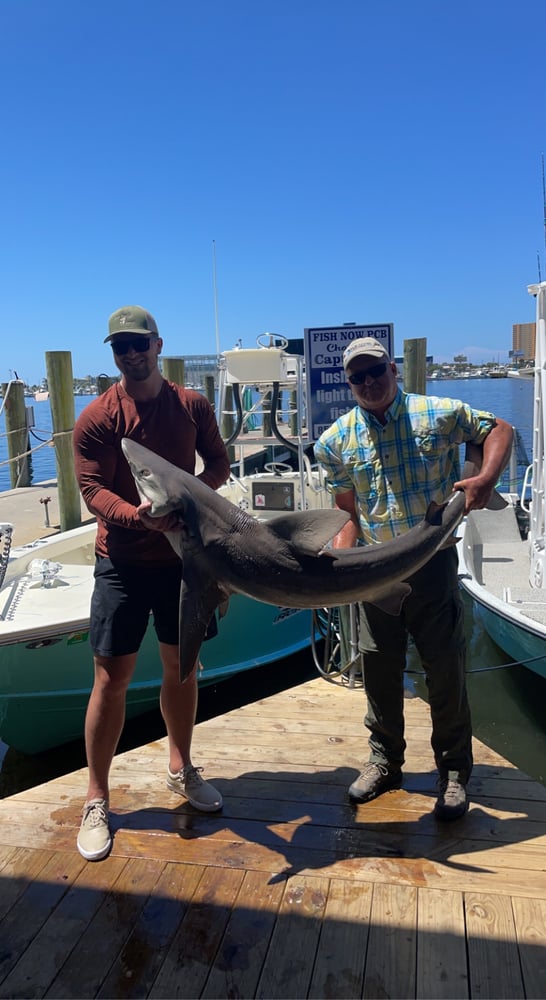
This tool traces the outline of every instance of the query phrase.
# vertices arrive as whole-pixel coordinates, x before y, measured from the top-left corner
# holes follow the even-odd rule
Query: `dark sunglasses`
[[[149,350],[151,338],[145,336],[139,335],[133,338],[122,340],[112,340],[111,344],[114,354],[118,356],[122,356],[127,354],[131,348],[138,353],[144,353]]]
[[[373,379],[377,379],[381,377],[385,374],[387,367],[387,363],[383,362],[369,368],[355,373],[348,376],[348,381],[354,385],[359,385],[363,384],[368,376],[372,377]]]

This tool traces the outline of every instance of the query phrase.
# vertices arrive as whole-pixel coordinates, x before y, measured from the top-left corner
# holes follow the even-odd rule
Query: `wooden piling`
[[[215,387],[215,383],[214,376],[210,375],[206,375],[204,381],[205,395],[212,407],[216,409]]]
[[[79,490],[75,475],[72,439],[75,420],[75,412],[73,390],[73,374],[71,356],[69,351],[57,351],[45,353],[47,378],[49,389],[56,462],[60,525],[61,532],[77,527],[81,524],[81,504]]]
[[[11,461],[9,465],[11,488],[26,487],[30,485],[30,466],[29,457],[26,453],[29,449],[29,433],[27,423],[24,390],[24,384],[22,380],[12,380],[11,382],[2,384],[7,442],[8,457]]]
[[[111,377],[105,374],[102,374],[97,377],[97,387],[98,395],[103,395],[111,385],[113,381]]]
[[[403,383],[405,391],[413,393],[426,394],[426,338],[416,338],[404,341]]]
[[[163,357],[162,362],[162,372],[165,379],[181,386],[185,386],[185,365],[183,357]]]

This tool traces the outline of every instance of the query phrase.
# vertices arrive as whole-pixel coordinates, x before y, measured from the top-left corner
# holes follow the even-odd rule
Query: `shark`
[[[276,606],[304,609],[338,606],[364,601],[375,604],[391,615],[397,615],[412,586],[406,581],[441,548],[456,543],[454,532],[465,514],[465,492],[455,491],[441,504],[431,502],[422,521],[400,537],[384,543],[337,550],[327,545],[348,521],[348,513],[333,508],[284,513],[262,522],[239,508],[195,477],[133,440],[124,437],[121,444],[142,501],[151,502],[150,515],[159,517],[176,511],[180,519],[179,526],[164,533],[183,564],[180,600],[180,676],[182,681],[193,669],[209,623],[217,610],[220,618],[226,613],[230,596],[235,593]],[[479,466],[468,460],[463,471],[463,479],[475,475]]]

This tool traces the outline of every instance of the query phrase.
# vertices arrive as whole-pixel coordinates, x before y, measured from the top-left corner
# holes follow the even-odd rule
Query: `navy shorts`
[[[182,563],[160,568],[151,568],[139,566],[115,565],[107,557],[97,557],[94,572],[95,583],[91,601],[90,622],[90,644],[94,654],[106,657],[128,655],[137,652],[140,647],[152,613],[155,630],[159,641],[166,644],[177,645],[179,641],[179,600],[182,572]]]

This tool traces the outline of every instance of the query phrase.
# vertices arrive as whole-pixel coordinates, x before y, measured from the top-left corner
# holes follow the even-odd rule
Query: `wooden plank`
[[[244,877],[244,871],[232,869],[210,869],[205,871],[193,895],[192,904],[185,915],[149,994],[152,998],[199,997],[207,979],[209,968],[213,962],[230,917]]]
[[[531,1000],[542,1000],[546,995],[546,898],[539,900],[532,900],[515,896],[512,900],[519,954],[525,987],[525,996]]]
[[[122,812],[112,811],[111,822],[115,845],[120,832],[152,831],[159,836],[181,835],[185,840],[203,837],[234,839],[276,845],[278,838],[275,825],[287,827],[281,839],[312,849],[334,849],[341,853],[406,856],[414,852],[414,838],[418,837],[418,849],[439,860],[448,850],[467,860],[466,855],[485,852],[492,844],[497,849],[494,856],[502,866],[529,868],[536,867],[546,843],[546,835],[541,824],[513,818],[507,813],[500,820],[479,809],[473,809],[457,824],[438,824],[431,812],[431,800],[424,799],[420,809],[407,812],[403,809],[404,792],[394,791],[382,796],[373,803],[358,807],[301,803],[269,798],[239,800],[227,796],[223,812],[215,814],[199,813],[173,795],[174,807],[170,809],[125,793]],[[20,802],[6,805],[4,815],[14,840],[34,840],[43,837],[43,842],[67,849],[74,845],[79,823],[79,810],[72,805],[44,816],[39,802]],[[40,834],[35,831],[40,817]],[[150,802],[144,812],[144,802]]]
[[[370,922],[370,930],[362,996],[366,998],[391,997],[413,997],[415,992],[417,923],[417,890],[414,886],[402,885],[374,885]]]
[[[373,890],[372,885],[365,885],[333,879],[330,885],[308,996],[335,998],[360,997],[368,940],[370,915]]]
[[[299,801],[348,802],[347,790],[358,770],[348,767],[319,768],[306,764],[279,764],[272,760],[264,770],[246,772],[239,760],[219,760],[215,757],[200,757],[200,762],[205,765],[205,776],[215,784],[226,798],[233,794],[255,798],[280,797],[275,785],[282,789],[283,798]],[[510,799],[509,811],[543,823],[546,819],[546,788],[530,779],[516,779],[511,771],[503,777],[493,777],[489,768],[487,778],[480,777],[478,764],[469,785],[469,795],[472,802],[493,810],[503,810],[503,800]],[[122,793],[133,790],[147,795],[151,801],[163,801],[167,792],[164,780],[164,761],[159,768],[145,752],[143,748],[115,758],[111,778],[111,803],[115,809]],[[79,810],[85,796],[86,776],[80,779],[70,774],[28,789],[9,798],[10,802],[41,802],[75,804]],[[405,807],[410,808],[409,794],[435,793],[436,773],[405,773],[403,785]],[[366,811],[380,807],[384,797],[365,804]],[[0,804],[0,832],[2,828],[2,810],[6,800]]]
[[[368,744],[364,734],[352,736],[346,733],[343,720],[339,720],[338,727],[331,724],[329,733],[305,732],[298,734],[295,740],[280,739],[283,734],[275,730],[273,725],[259,729],[255,726],[248,729],[229,727],[216,720],[216,727],[204,728],[196,733],[194,745],[195,757],[206,751],[217,752],[218,740],[232,754],[242,748],[253,755],[253,759],[267,759],[272,756],[277,760],[279,751],[294,755],[291,759],[295,762],[308,759],[309,753],[320,755],[319,759],[329,766],[338,761],[357,765],[368,758]],[[429,734],[412,737],[410,731],[406,736],[408,746],[406,756],[422,756],[433,762]],[[484,744],[479,750],[481,763],[506,767],[505,759]],[[259,743],[255,739],[259,732]]]
[[[97,996],[107,998],[146,997],[153,985],[180,924],[191,905],[192,898],[203,873],[200,867],[169,863],[165,867],[121,951],[103,982]]]
[[[268,948],[284,889],[284,883],[276,881],[271,873],[246,872],[235,906],[232,911],[225,933],[212,965],[205,988],[201,994],[202,998],[233,998],[254,997],[258,981]]]
[[[429,708],[417,699],[405,702],[408,748],[403,787],[358,808],[348,804],[347,789],[367,757],[367,735],[362,725],[364,698],[318,679],[294,689],[197,726],[194,741],[195,760],[224,794],[224,810],[217,814],[201,814],[165,789],[166,739],[116,756],[112,769],[112,824],[115,840],[110,858],[97,865],[85,864],[75,850],[87,775],[86,768],[0,801],[0,934],[15,925],[17,956],[8,958],[0,996],[55,996],[359,996],[364,981],[364,995],[421,996],[466,996],[463,896],[470,939],[470,996],[544,996],[546,789],[474,740],[477,760],[469,788],[470,812],[456,824],[437,824],[432,814],[437,776],[431,754]],[[28,928],[22,926],[31,890],[38,903]]]
[[[520,968],[515,929],[510,899],[499,894],[465,893],[465,909],[466,919],[470,993],[473,998],[490,998],[494,1000],[516,1000],[526,996]]]
[[[151,892],[158,881],[164,866],[162,861],[143,859],[131,859],[123,867],[118,878],[114,881],[110,892],[82,934],[78,944],[69,955],[44,995],[48,997],[65,998],[95,996],[115,959],[129,936]]]
[[[6,852],[2,869],[0,873],[0,921],[4,918],[11,908],[52,858],[52,852],[40,849],[36,850],[13,846],[9,848],[4,848]]]
[[[329,887],[329,880],[315,876],[308,878],[296,876],[289,879],[286,884],[276,924],[255,995],[259,998],[299,998],[308,996],[313,964],[320,932],[320,924],[325,912]]]
[[[82,934],[107,895],[112,883],[116,879],[127,862],[118,858],[109,858],[99,865],[86,865],[33,939],[1,986],[1,995],[7,997],[42,997],[56,976],[59,970],[79,941]]]
[[[468,978],[466,952],[463,897],[461,892],[448,890],[422,889],[418,889],[417,973],[416,996],[423,1000],[461,1000],[468,997]]]
[[[30,882],[25,890],[0,923],[0,939],[5,943],[0,956],[0,982],[4,981],[6,977],[20,959],[24,952],[86,863],[79,855],[70,855],[54,854],[46,864],[40,869],[39,878]]]

